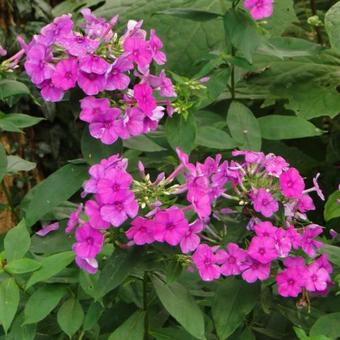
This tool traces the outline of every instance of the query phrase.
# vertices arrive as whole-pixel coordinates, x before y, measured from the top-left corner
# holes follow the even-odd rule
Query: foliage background
[[[87,166],[115,152],[121,152],[129,158],[131,171],[135,171],[136,162],[141,159],[152,173],[163,169],[166,173],[176,161],[173,145],[179,145],[197,160],[219,150],[226,158],[235,147],[273,152],[284,157],[308,178],[320,171],[322,188],[329,199],[325,206],[321,202],[311,219],[326,227],[325,235],[332,228],[339,231],[340,209],[337,205],[340,161],[340,2],[324,0],[276,0],[274,16],[256,27],[248,16],[224,21],[218,15],[231,6],[231,1],[207,0],[126,0],[4,1],[0,3],[2,11],[0,41],[11,54],[17,51],[16,35],[21,34],[28,40],[44,25],[60,14],[70,12],[77,18],[81,7],[91,7],[99,16],[110,17],[119,13],[122,26],[129,19],[143,19],[147,29],[154,27],[164,43],[168,58],[167,67],[176,74],[186,77],[210,76],[206,92],[187,118],[177,117],[167,122],[155,133],[106,147],[90,138],[84,125],[77,120],[79,108],[77,92],[57,105],[44,103],[24,73],[16,72],[0,82],[1,115],[1,142],[9,158],[5,156],[1,147],[0,179],[5,175],[1,199],[1,228],[6,229],[15,225],[25,216],[26,224],[20,224],[3,238],[5,256],[12,261],[24,261],[24,273],[14,265],[0,275],[0,319],[10,339],[43,339],[72,337],[90,339],[143,339],[146,310],[150,324],[150,335],[156,339],[279,339],[336,339],[340,334],[340,301],[338,295],[338,266],[334,275],[334,286],[329,297],[313,298],[310,312],[292,300],[279,298],[269,285],[247,285],[237,280],[228,279],[205,285],[195,276],[183,270],[173,254],[165,254],[163,263],[155,262],[140,250],[130,253],[107,248],[104,256],[109,257],[101,273],[93,278],[69,265],[73,259],[70,249],[72,242],[59,231],[43,239],[27,232],[37,230],[44,221],[59,220],[63,223],[79,198],[78,192],[87,175]],[[15,133],[5,116],[10,113],[24,113],[44,120],[33,127],[28,127],[41,120],[13,124],[18,128],[25,128],[25,134]],[[326,247],[334,264],[340,266],[340,252],[336,239]],[[156,276],[147,276],[150,271],[162,273],[165,283]],[[10,87],[8,78],[24,84]],[[313,18],[316,14],[322,22],[316,27]],[[238,220],[229,223],[241,227],[245,222]],[[145,291],[149,299],[145,308]]]

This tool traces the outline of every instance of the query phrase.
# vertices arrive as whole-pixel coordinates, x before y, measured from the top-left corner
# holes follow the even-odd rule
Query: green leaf
[[[175,114],[172,118],[168,118],[165,125],[166,136],[168,141],[170,145],[175,151],[178,146],[185,152],[189,154],[193,150],[195,146],[196,132],[196,123],[193,115],[190,113],[186,120],[182,115]]]
[[[9,278],[2,281],[0,285],[0,322],[2,325],[6,334],[11,325],[15,315],[18,308],[20,298],[19,289],[15,282],[14,278]]]
[[[182,328],[178,327],[166,327],[168,328],[163,328],[155,330],[153,330],[150,332],[153,337],[157,340],[181,340],[185,339],[186,340],[196,340],[197,338],[191,335]]]
[[[69,265],[73,261],[75,256],[73,251],[69,251],[60,253],[43,258],[41,262],[41,267],[38,271],[34,272],[28,281],[26,285],[26,289],[30,288],[33,285],[38,282],[41,282],[46,280],[58,273]]]
[[[141,311],[138,311],[133,314],[109,336],[108,340],[120,340],[124,339],[133,340],[143,340],[144,338],[144,324],[145,312]]]
[[[323,244],[322,249],[321,247],[322,252],[328,254],[330,261],[338,266],[340,266],[340,247],[327,244]]]
[[[119,286],[127,277],[131,273],[138,261],[139,257],[136,251],[124,252],[119,251],[115,251],[111,257],[107,259],[106,263],[102,270],[98,279],[94,282],[93,293],[93,297],[97,300],[103,297],[109,292]],[[91,293],[88,289],[87,293]]]
[[[86,314],[84,321],[83,327],[84,331],[87,331],[92,329],[100,318],[104,310],[100,303],[98,302],[92,302]]]
[[[152,279],[153,285],[158,296],[161,302],[168,312],[174,318],[192,335],[200,339],[205,339],[205,329],[203,313],[185,287],[177,283],[166,284],[158,278],[154,276]]]
[[[22,208],[25,214],[26,223],[28,227],[34,224],[46,214],[61,203],[65,201],[78,191],[87,177],[88,177],[87,166],[72,164],[68,164],[58,170],[36,186],[24,197],[22,204]]]
[[[6,337],[6,340],[35,340],[36,338],[36,325],[23,325],[24,319],[24,313],[22,312],[16,316],[12,324],[11,329],[9,333]]]
[[[340,330],[340,313],[330,313],[320,317],[314,324],[310,330],[310,334],[312,337],[316,337],[316,339],[321,339],[320,336],[325,336],[331,339],[335,340],[339,338]]]
[[[260,151],[261,147],[261,132],[259,124],[257,120],[251,111],[246,106],[239,102],[233,101],[230,105],[227,116],[227,124],[231,134],[233,138],[239,145],[241,149]]]
[[[222,14],[213,12],[195,9],[187,8],[172,8],[174,9],[165,10],[157,12],[156,14],[172,15],[173,16],[192,20],[196,21],[201,22],[207,21],[219,18],[220,18]]]
[[[18,156],[14,155],[15,156],[11,155],[7,156],[7,172],[10,173],[16,173],[20,171],[24,171],[27,172],[32,170],[36,168],[36,163],[25,160]]]
[[[6,173],[7,169],[7,158],[5,150],[0,142],[0,182],[1,182]]]
[[[250,313],[254,307],[259,297],[259,290],[257,285],[250,285],[243,281],[235,279],[228,279],[220,286],[215,295],[215,299],[212,308],[212,315],[214,320],[217,333],[220,339],[227,339],[244,321],[246,315]]]
[[[332,47],[338,50],[340,50],[340,3],[336,2],[327,12],[325,16],[325,27],[329,37],[330,43]]]
[[[24,84],[18,81],[5,79],[6,80],[0,80],[0,100],[3,100],[10,97],[18,95],[25,95],[30,94],[28,87]]]
[[[35,260],[28,258],[21,258],[23,259],[18,259],[11,262],[5,266],[5,270],[10,273],[13,274],[22,274],[32,272],[37,270],[41,267],[41,263]]]
[[[123,143],[124,147],[135,150],[146,152],[157,152],[165,150],[163,147],[153,141],[148,137],[145,135],[140,135],[140,136],[129,138],[128,140],[124,140]]]
[[[24,256],[29,249],[31,243],[30,236],[27,230],[25,221],[23,219],[17,226],[13,228],[7,233],[5,237],[4,242],[5,255],[8,263],[10,263],[15,260],[20,259]]]
[[[336,191],[330,195],[325,205],[324,212],[324,217],[327,222],[334,218],[336,218],[340,217],[340,191],[338,190]]]
[[[65,301],[58,311],[57,318],[58,323],[61,328],[70,338],[78,331],[82,324],[84,319],[84,313],[81,305],[77,299],[71,298],[69,300]]]
[[[57,286],[48,285],[43,287],[39,288],[31,295],[26,303],[24,313],[24,324],[29,324],[36,323],[42,320],[47,317],[58,304],[66,292],[65,288]]]
[[[43,118],[35,117],[24,114],[18,113],[12,113],[8,114],[4,114],[0,116],[0,128],[6,131],[15,132],[22,132],[21,128],[26,128],[35,125],[41,121],[45,119]]]
[[[105,145],[99,140],[92,137],[89,133],[87,127],[83,132],[81,140],[81,148],[82,154],[85,160],[91,165],[97,163],[99,163],[102,159],[110,157],[114,154],[122,152],[122,144],[121,140],[117,140],[114,144],[110,145]]]
[[[293,116],[267,115],[269,116],[262,117],[258,119],[260,125],[263,138],[271,140],[279,140],[301,138],[316,136],[322,135],[322,131],[314,125],[308,121],[300,117]]]
[[[211,126],[204,126],[198,128],[196,140],[196,144],[198,145],[216,149],[226,150],[235,148],[237,145],[236,143],[227,132],[224,131]]]
[[[231,9],[227,11],[224,17],[224,23],[225,33],[227,41],[231,43],[238,51],[240,51],[249,62],[252,62],[252,55],[262,42],[262,38],[257,31],[257,27],[255,22],[251,19],[249,15],[242,11],[238,9]]]

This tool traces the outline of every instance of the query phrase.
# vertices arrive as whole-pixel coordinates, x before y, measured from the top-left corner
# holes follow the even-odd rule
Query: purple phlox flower
[[[243,151],[235,150],[231,152],[234,157],[239,156],[244,156],[245,158],[246,163],[253,164],[263,164],[264,160],[265,162],[265,157],[264,153],[260,152],[250,151]]]
[[[221,272],[224,276],[239,275],[243,271],[244,267],[244,263],[247,257],[247,253],[236,244],[234,243],[229,243],[225,250],[220,250],[216,252],[217,261],[221,266]]]
[[[140,109],[136,108],[128,108],[124,115],[123,114],[122,118],[117,121],[116,127],[116,131],[120,138],[124,139],[128,139],[132,136],[137,136],[143,133],[144,131],[144,119],[145,115],[144,114]]]
[[[78,75],[78,62],[76,58],[68,58],[70,59],[65,59],[60,61],[56,66],[54,72],[52,76],[52,81],[55,86],[65,91],[75,87]]]
[[[96,257],[101,250],[104,242],[104,236],[101,232],[97,230],[92,228],[89,224],[85,224],[78,228],[75,233],[75,237],[77,242],[73,245],[73,250],[75,251],[76,255],[82,258],[92,258]]]
[[[255,260],[248,256],[242,265],[243,269],[242,276],[243,280],[244,280],[249,283],[253,283],[257,281],[258,280],[263,281],[268,279],[270,275],[271,266],[270,263],[266,264],[261,263]]]
[[[293,225],[291,225],[287,228],[286,233],[286,238],[287,236],[290,240],[291,244],[294,249],[298,249],[300,247],[302,238],[301,234],[297,231]]]
[[[89,53],[93,53],[98,47],[100,43],[100,42],[89,38],[78,33],[77,34],[73,34],[70,36],[62,39],[59,43],[70,55],[77,57],[81,57],[86,55]]]
[[[322,191],[319,186],[318,181],[318,179],[320,175],[320,173],[317,173],[317,174],[313,179],[314,188],[313,188],[322,201],[326,200],[325,199],[325,197]]]
[[[127,191],[120,191],[118,195],[117,193],[112,200],[110,204],[103,205],[100,211],[101,216],[103,220],[111,223],[114,227],[118,227],[124,223],[128,218],[135,218],[138,212],[139,207],[134,195],[131,191],[125,190]]]
[[[79,204],[78,208],[70,214],[65,230],[65,233],[68,234],[72,232],[77,225],[79,225],[80,221],[80,216],[83,210],[83,205],[81,204]]]
[[[91,136],[97,139],[100,139],[103,144],[109,145],[114,143],[118,139],[118,135],[116,129],[116,120],[120,117],[121,113],[120,109],[116,108],[111,108],[104,114],[100,114],[96,115],[89,125],[89,129]]]
[[[317,291],[321,292],[327,289],[328,285],[331,281],[330,275],[329,274],[325,268],[321,267],[317,263],[313,263],[307,267],[307,271],[306,280],[305,286],[308,291],[315,292]]]
[[[125,74],[125,72],[130,71],[133,67],[132,61],[125,57],[121,57],[117,59],[116,60],[109,70],[106,81],[106,90],[111,90],[109,91],[118,90],[123,90],[127,88],[130,82],[130,78],[129,76]]]
[[[80,100],[81,106],[80,116],[79,117],[81,120],[89,123],[93,121],[97,115],[105,114],[110,108],[110,103],[108,98],[97,98],[93,96],[87,96]]]
[[[275,177],[279,177],[282,173],[284,171],[288,170],[289,164],[287,163],[285,159],[280,156],[277,156],[273,154],[267,154],[266,157],[264,166],[268,174],[273,176]]]
[[[328,254],[322,254],[319,258],[315,260],[314,264],[324,269],[330,274],[333,272],[333,268],[330,262],[329,263],[329,258]]]
[[[302,213],[305,213],[312,210],[315,210],[315,206],[313,201],[312,198],[308,195],[307,194],[303,194],[298,200],[297,205],[298,210]]]
[[[157,104],[155,99],[153,96],[153,91],[150,85],[143,83],[145,84],[138,84],[134,86],[134,98],[136,99],[138,106],[145,114],[149,116],[152,115],[153,110],[157,107]]]
[[[155,223],[151,220],[146,218],[140,217],[135,218],[131,223],[131,227],[126,231],[126,235],[129,239],[134,241],[136,245],[139,245],[150,244],[154,242],[153,229],[154,231],[153,223]]]
[[[61,100],[62,99],[64,95],[64,91],[60,88],[56,87],[50,78],[39,85],[40,88],[41,86],[41,94],[45,101],[53,102],[57,102]]]
[[[62,38],[63,39],[67,38],[72,33],[73,23],[72,19],[70,14],[66,14],[61,16],[54,19],[53,22],[45,26],[41,29],[41,39],[40,41],[47,45],[50,45],[56,42],[60,42]]]
[[[0,56],[2,57],[7,55],[7,50],[4,48],[2,48],[4,47],[0,45]]]
[[[251,194],[251,198],[253,202],[253,204],[254,210],[260,213],[264,216],[266,217],[270,217],[276,212],[280,209],[278,203],[271,194],[272,193],[268,192],[263,188],[258,188],[260,189],[254,189],[252,193]]]
[[[200,237],[196,234],[199,234],[204,228],[204,224],[200,219],[196,219],[193,223],[190,224],[188,229],[180,242],[180,246],[181,250],[184,254],[186,254],[195,250],[199,246],[200,242]]]
[[[301,243],[301,247],[305,253],[311,257],[315,257],[316,255],[316,251],[321,248],[322,244],[322,242],[315,240],[316,237],[322,233],[322,227],[318,225],[314,224],[308,225],[310,226],[305,227],[302,236]]]
[[[304,288],[306,274],[302,271],[300,267],[289,267],[282,271],[277,275],[276,280],[278,288],[278,292],[281,296],[286,297],[297,297],[302,291],[303,286]]]
[[[165,71],[163,70],[162,70],[159,77],[160,81],[159,87],[160,91],[160,95],[164,97],[176,97],[177,95],[173,84],[170,78],[166,77]]]
[[[152,52],[149,43],[145,41],[145,39],[139,36],[133,35],[135,36],[130,36],[125,39],[123,43],[124,53],[130,60],[137,64],[139,70],[142,72],[146,70],[150,64],[152,60]]]
[[[89,223],[92,228],[97,229],[108,229],[110,226],[110,222],[109,224],[106,220],[105,222],[101,216],[100,211],[100,210],[103,204],[97,198],[97,201],[93,200],[88,200],[85,204],[85,212],[89,219]]]
[[[152,53],[152,57],[156,62],[157,64],[161,65],[165,63],[166,61],[166,55],[161,51],[159,51],[163,48],[163,44],[161,40],[156,34],[154,29],[151,29],[150,32],[150,40],[149,42]]]
[[[329,232],[330,235],[332,239],[333,239],[337,238],[338,234],[338,232],[333,229],[330,229]]]
[[[197,268],[199,272],[201,278],[205,281],[211,281],[219,278],[221,274],[220,268],[217,264],[217,258],[215,254],[214,255],[214,250],[205,244],[198,245],[198,247],[192,257],[193,262]]]
[[[26,73],[30,76],[32,82],[37,85],[42,83],[45,79],[50,79],[53,73],[53,69],[51,64],[49,64],[51,57],[50,52],[48,48],[40,44],[36,44],[31,47],[27,53],[27,58],[25,64],[25,69]]]
[[[255,225],[253,229],[254,229],[257,236],[264,237],[268,237],[275,238],[278,228],[273,226],[273,225],[271,222],[267,221],[263,222],[261,221]]]
[[[97,272],[98,267],[98,263],[96,259],[94,258],[84,258],[77,256],[76,255],[75,261],[78,267],[93,275],[94,274]]]
[[[50,232],[55,231],[59,229],[59,222],[53,222],[55,223],[47,224],[43,225],[41,230],[40,228],[40,230],[36,232],[37,235],[43,237],[50,233]]]
[[[290,252],[292,247],[292,243],[290,238],[287,234],[286,230],[282,228],[278,228],[278,229],[275,234],[275,246],[279,257],[284,258],[288,256]]]
[[[92,73],[101,75],[106,73],[108,70],[110,66],[110,64],[100,57],[95,55],[87,55],[79,59],[80,70],[87,73],[91,74]]]
[[[273,1],[275,0],[244,0],[244,7],[249,11],[251,15],[254,20],[261,20],[265,18],[271,17],[273,13]]]
[[[78,75],[78,84],[81,89],[88,95],[96,95],[100,92],[104,90],[106,85],[106,79],[104,74],[89,73],[81,71],[80,71]]]
[[[248,248],[247,252],[249,256],[258,261],[264,264],[270,263],[272,261],[278,258],[278,254],[276,248],[275,240],[273,238],[269,237],[260,237],[257,236],[253,237]]]
[[[280,175],[280,187],[282,192],[285,197],[290,198],[300,198],[305,187],[305,184],[303,179],[296,168],[290,168],[290,169]]]
[[[296,257],[291,256],[289,257],[288,257],[283,260],[283,264],[288,268],[294,267],[295,268],[301,269],[302,273],[303,272],[306,270],[305,261],[303,257],[298,256]]]
[[[153,223],[153,232],[155,240],[161,242],[165,242],[173,246],[178,245],[185,235],[189,228],[189,225],[182,210],[176,207],[177,206],[173,206],[165,210],[161,210],[157,212],[154,218]]]

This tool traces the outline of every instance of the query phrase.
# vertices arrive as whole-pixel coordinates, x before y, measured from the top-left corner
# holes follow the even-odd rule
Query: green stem
[[[144,324],[144,340],[148,340],[149,338],[149,324],[148,305],[148,276],[147,272],[144,272],[143,285],[143,309],[145,313]]]
[[[316,26],[314,28],[317,35],[317,40],[319,44],[323,45],[324,42],[323,41],[322,33],[320,27]],[[316,1],[314,0],[310,0],[310,4],[311,10],[313,16],[317,15],[317,10]]]
[[[9,207],[16,219],[16,223],[19,219],[19,217],[15,210],[15,208],[11,198],[11,196],[6,185],[4,181],[2,181],[1,184],[3,190],[5,194]]]

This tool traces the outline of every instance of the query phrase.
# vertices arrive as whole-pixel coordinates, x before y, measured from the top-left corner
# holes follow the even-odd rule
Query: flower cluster
[[[265,18],[271,17],[273,13],[273,4],[274,0],[244,0],[244,7],[249,11],[251,15],[254,20],[261,20]]]
[[[160,120],[166,111],[171,116],[173,111],[170,98],[176,96],[174,86],[163,70],[157,76],[151,73],[150,68],[154,61],[157,65],[163,65],[166,61],[166,55],[161,51],[163,44],[152,28],[147,40],[147,32],[141,28],[143,22],[129,21],[125,33],[120,37],[112,30],[118,20],[118,16],[114,17],[108,22],[101,18],[95,17],[88,8],[81,11],[84,19],[79,31],[75,31],[71,15],[65,15],[55,18],[53,22],[42,28],[40,35],[35,35],[31,42],[27,45],[21,40],[26,56],[25,69],[31,80],[40,90],[44,100],[56,102],[61,100],[66,92],[78,86],[87,96],[81,100],[81,106],[80,119],[88,123],[91,135],[106,144],[112,144],[119,138],[125,139],[156,129]]]
[[[85,202],[83,218],[81,206],[70,218],[67,229],[68,233],[78,224],[75,234],[76,242],[73,248],[77,256],[77,265],[94,274],[98,267],[96,257],[99,253],[108,232],[118,230],[122,232],[108,238],[120,238],[125,247],[148,245],[155,243],[163,243],[177,248],[189,258],[203,280],[210,281],[225,276],[239,275],[248,283],[266,280],[275,276],[279,295],[286,297],[296,297],[301,293],[325,293],[331,284],[331,276],[332,268],[326,254],[318,255],[322,244],[317,238],[322,232],[322,226],[310,223],[305,213],[316,208],[309,193],[316,192],[322,200],[324,198],[317,181],[319,174],[313,180],[313,187],[306,190],[304,180],[296,169],[290,166],[285,159],[279,156],[248,151],[233,151],[234,160],[222,160],[221,155],[209,157],[202,163],[191,163],[188,156],[180,150],[176,150],[181,163],[167,178],[162,172],[153,183],[145,172],[143,164],[139,162],[139,173],[141,180],[134,179],[127,171],[127,161],[116,155],[104,160],[90,168],[90,179],[84,183],[84,197],[91,194],[92,198]],[[225,221],[238,213],[249,218],[244,227],[244,235],[239,244],[228,242],[228,227]],[[185,181],[180,184],[174,183],[179,174]]]

